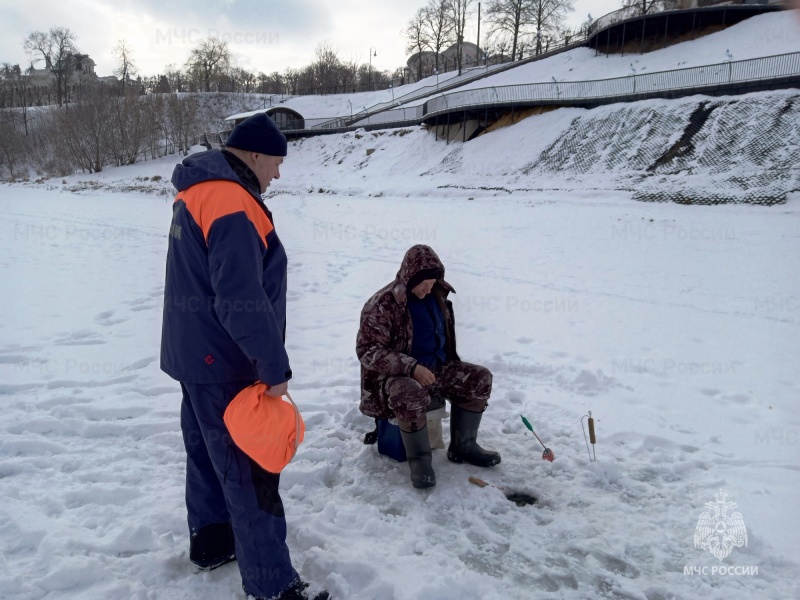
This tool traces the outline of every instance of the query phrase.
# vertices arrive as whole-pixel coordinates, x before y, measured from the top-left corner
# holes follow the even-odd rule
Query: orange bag
[[[235,444],[266,471],[277,474],[291,461],[304,438],[305,424],[296,405],[287,392],[288,402],[280,397],[271,396],[267,393],[268,385],[258,382],[237,393],[224,412],[224,422]]]

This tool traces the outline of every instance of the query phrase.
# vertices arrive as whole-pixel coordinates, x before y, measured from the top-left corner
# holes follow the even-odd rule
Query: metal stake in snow
[[[530,430],[543,447],[544,451],[542,455],[542,459],[548,461],[553,462],[554,458],[554,454],[551,449],[547,448],[533,429],[529,421],[523,416],[521,416],[522,421],[528,430]]]
[[[590,462],[594,462],[596,460],[595,451],[595,447],[596,439],[594,427],[594,420],[591,415],[593,414],[589,410],[588,415],[584,415],[581,419],[582,426],[587,449],[587,453],[589,453],[589,456]],[[592,445],[592,449],[590,453],[589,451],[589,443],[586,439],[586,431],[583,424],[583,419],[588,417],[589,439]]]

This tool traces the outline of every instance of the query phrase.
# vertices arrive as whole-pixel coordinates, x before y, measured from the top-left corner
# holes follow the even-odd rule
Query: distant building
[[[77,83],[87,78],[98,79],[95,71],[96,63],[88,54],[68,54],[65,60],[69,62],[69,83]],[[46,63],[44,68],[38,69],[32,66],[27,71],[33,85],[45,85],[55,80],[55,76],[52,71],[52,66],[50,60],[46,58]],[[103,81],[111,81],[116,82],[118,78],[111,76],[100,78]]]
[[[70,56],[74,63],[74,67],[73,72],[79,75],[90,76],[96,76],[95,71],[96,62],[87,55],[81,54],[75,54]]]
[[[485,53],[480,50],[477,45],[471,42],[463,42],[461,45],[462,68],[467,68],[475,66],[479,64],[483,64],[485,57]],[[453,44],[440,54],[447,64],[451,65],[450,70],[457,68],[458,44]]]
[[[305,126],[305,121],[303,116],[295,110],[282,106],[266,108],[237,114],[228,117],[224,120],[232,128],[251,116],[264,112],[277,124],[280,129],[303,129]]]
[[[437,54],[431,51],[423,51],[410,56],[406,64],[410,73],[410,82],[417,81],[418,77],[423,78],[436,74]],[[462,69],[485,64],[488,55],[471,41],[461,43]],[[458,69],[458,44],[453,44],[438,55],[438,72],[442,73]]]
[[[75,53],[67,55],[66,59],[68,70],[68,74],[65,87],[66,95],[65,101],[70,102],[80,95],[81,89],[88,84],[99,82],[110,85],[116,84],[119,80],[115,76],[98,77],[95,71],[96,63],[89,55]],[[44,68],[36,68],[32,66],[26,70],[29,80],[25,94],[25,103],[30,106],[51,104],[55,102],[57,97],[56,84],[56,76],[53,71],[53,67],[49,59],[46,59]]]
[[[424,51],[413,54],[408,60],[406,64],[411,73],[410,80],[412,82],[429,76],[434,73],[436,66],[436,53],[429,51]],[[440,58],[439,65],[442,71],[442,63]]]

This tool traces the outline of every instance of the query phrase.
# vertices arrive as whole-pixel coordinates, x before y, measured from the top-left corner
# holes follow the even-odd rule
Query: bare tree
[[[203,90],[207,92],[211,92],[211,81],[217,76],[227,70],[230,64],[230,52],[226,42],[214,37],[211,37],[206,40],[201,41],[199,45],[191,51],[189,60],[187,62],[187,67],[203,85]]]
[[[152,159],[158,158],[161,154],[160,147],[160,143],[162,139],[163,123],[165,116],[165,104],[164,95],[160,94],[150,94],[139,98],[143,105],[143,110],[145,119],[146,135],[146,148],[144,151],[144,159],[148,158],[146,152],[148,148]]]
[[[334,92],[338,91],[337,88],[339,73],[338,73],[341,63],[338,54],[329,41],[325,41],[318,44],[315,50],[315,55],[316,59],[310,66],[310,74],[313,82],[310,87]]]
[[[21,118],[25,136],[29,135],[28,124],[28,110],[30,99],[30,76],[21,70],[20,65],[11,65],[8,63],[4,63],[0,69],[0,105],[20,108],[19,115]],[[11,113],[13,116],[17,113]]]
[[[13,108],[5,108],[0,111],[0,167],[5,166],[8,170],[10,178],[13,182],[16,176],[15,171],[15,166],[21,162],[21,155],[19,145],[21,141],[21,137],[15,130],[13,123]]]
[[[504,57],[509,50],[510,44],[507,38],[501,36],[496,42],[493,50],[493,54],[499,54],[501,63],[504,62]],[[512,58],[513,61],[513,55]]]
[[[285,82],[287,94],[296,95],[298,92],[301,76],[300,70],[292,68],[287,68],[284,72],[283,78]]]
[[[622,8],[627,8],[632,9],[633,14],[640,15],[651,13],[663,8],[664,0],[621,0]]]
[[[285,84],[284,77],[277,71],[267,75],[260,73],[258,79],[258,91],[263,94],[282,94],[285,90]]]
[[[516,58],[518,45],[520,38],[535,21],[534,10],[538,0],[492,0],[489,4],[487,10],[487,19],[491,25],[489,29],[491,36],[501,32],[511,38],[511,56]]]
[[[257,78],[254,74],[240,67],[235,67],[230,70],[228,74],[233,84],[233,89],[230,91],[242,91],[246,93],[249,93],[255,90]]]
[[[585,21],[581,25],[579,29],[579,33],[587,36],[594,22],[594,19],[589,12]]]
[[[358,81],[358,72],[359,66],[357,61],[352,60],[342,64],[339,69],[340,77],[340,82],[344,91],[346,92],[355,91]]]
[[[76,35],[67,28],[61,27],[53,27],[47,32],[35,31],[30,33],[24,44],[25,51],[32,56],[40,55],[46,66],[55,77],[57,102],[60,107],[67,99],[67,88],[70,76],[74,69],[74,56],[78,51],[75,45]]]
[[[134,164],[146,147],[147,139],[147,122],[143,110],[143,104],[139,95],[127,94],[116,98],[109,99],[108,103],[107,133],[105,137],[107,146],[107,158],[113,161],[118,166]]]
[[[122,92],[124,93],[127,83],[138,74],[138,71],[133,58],[133,51],[123,38],[117,44],[112,52],[117,61],[117,65],[113,74],[121,79]]]
[[[422,79],[422,58],[421,54],[428,44],[428,40],[426,32],[426,12],[425,8],[419,8],[406,27],[404,34],[407,41],[406,51],[413,55],[417,55],[417,63],[416,67],[417,73],[416,80]]]
[[[30,168],[39,174],[47,174],[51,176],[73,174],[76,164],[75,158],[65,148],[62,141],[61,127],[59,123],[61,116],[68,111],[56,110],[32,111],[29,117],[29,136],[23,136],[18,133],[14,145],[16,158],[21,160],[25,170],[15,172],[15,176],[26,177]]]
[[[167,81],[168,92],[181,93],[185,91],[187,83],[185,74],[173,64],[167,66],[164,75]]]
[[[310,65],[298,70],[297,83],[298,93],[305,94],[313,94],[318,91],[317,81],[315,72],[312,66]]]
[[[565,25],[561,25],[557,30],[557,38],[563,40],[563,44],[567,46],[576,38],[580,36],[582,31],[580,27],[572,27]]]
[[[462,47],[464,40],[464,34],[466,27],[466,19],[472,0],[447,0],[449,17],[453,28],[453,32],[457,46],[457,52],[456,63],[459,76],[462,71]]]
[[[108,124],[108,98],[96,89],[66,111],[57,113],[56,117],[58,126],[53,133],[56,139],[54,145],[60,148],[69,155],[76,166],[89,173],[100,172],[104,166],[107,140],[106,131]]]
[[[178,150],[186,156],[194,140],[194,136],[201,126],[199,118],[199,104],[195,96],[189,95],[182,97],[172,94],[167,101],[167,113],[169,137]]]
[[[0,108],[13,107],[19,105],[18,92],[14,83],[18,72],[21,71],[19,65],[11,65],[10,63],[4,62],[0,68]]]
[[[21,113],[24,128],[25,136],[29,136],[28,119],[28,110],[30,99],[30,86],[31,88],[30,76],[17,67],[15,75],[15,81],[20,99]]]
[[[537,55],[541,54],[544,40],[546,36],[556,33],[562,25],[568,13],[574,11],[574,0],[532,0],[532,9],[534,36],[533,44]]]
[[[453,40],[453,22],[449,19],[448,4],[447,0],[430,0],[424,11],[424,38],[429,49],[434,52],[435,68],[438,73],[439,68],[439,56],[442,50],[446,48]]]

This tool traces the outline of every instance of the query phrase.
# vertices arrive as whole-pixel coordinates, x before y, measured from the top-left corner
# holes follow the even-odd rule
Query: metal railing
[[[624,97],[690,89],[697,89],[741,83],[800,76],[800,52],[786,54],[641,75],[633,75],[602,80],[578,81],[560,81],[481,88],[444,94],[428,101],[424,106],[423,118],[471,106],[518,105],[545,102],[566,103]]]
[[[409,125],[421,122],[424,117],[462,107],[519,104],[551,101],[556,103],[619,97],[740,83],[800,75],[800,53],[796,53],[641,75],[633,75],[611,79],[570,82],[550,82],[504,86],[495,86],[440,94],[426,103],[410,107],[399,106],[432,96],[441,88],[449,88],[486,77],[489,73],[519,66],[573,46],[583,45],[587,39],[599,31],[624,20],[644,16],[640,8],[636,6],[618,10],[603,16],[593,22],[586,33],[578,34],[560,44],[550,47],[546,53],[523,60],[469,68],[457,75],[372,106],[348,116],[311,118],[280,123],[282,131],[340,131],[375,124]],[[674,0],[661,0],[648,11],[647,15],[684,9]],[[729,0],[719,6],[753,4],[747,0]],[[757,4],[782,5],[786,0],[760,0]],[[698,6],[706,8],[714,6],[701,0],[696,0]],[[390,109],[393,105],[401,108]]]
[[[363,126],[399,122],[412,122],[419,123],[422,119],[424,115],[424,103],[413,107],[408,107],[385,111],[370,115],[356,122],[352,123],[353,126]]]
[[[615,24],[627,20],[677,10],[690,10],[694,8],[713,8],[717,6],[722,7],[740,5],[775,5],[784,3],[784,0],[761,0],[757,2],[748,2],[744,0],[728,0],[724,2],[714,3],[701,0],[695,0],[694,6],[688,7],[682,6],[675,0],[658,0],[648,7],[647,12],[643,12],[640,6],[636,5],[620,9],[598,18],[588,27],[590,36]]]
[[[362,123],[371,119],[374,114],[389,110],[393,106],[401,106],[431,96],[442,88],[446,89],[487,77],[489,74],[516,67],[536,60],[540,60],[567,49],[584,45],[587,38],[585,32],[575,34],[566,39],[557,40],[547,46],[547,50],[540,54],[530,56],[521,60],[508,60],[482,66],[475,66],[464,68],[461,75],[444,78],[433,85],[425,86],[391,100],[376,104],[354,114],[349,117],[332,117],[317,125],[310,128],[315,129],[339,129],[353,123]]]
[[[428,96],[437,91],[440,87],[445,86],[449,87],[456,83],[461,82],[465,83],[483,77],[488,73],[507,65],[507,63],[500,63],[481,67],[471,67],[463,70],[461,76],[444,77],[434,85],[424,86],[389,101],[382,102],[365,108],[348,117],[333,117],[311,127],[309,129],[336,129],[346,126],[348,122],[360,121],[372,115],[386,110],[393,106],[400,106]]]
[[[306,129],[339,129],[354,124],[369,124],[393,121],[391,116],[375,118],[377,113],[386,112],[393,106],[399,107],[435,94],[442,87],[449,88],[459,83],[464,84],[486,77],[490,72],[499,71],[544,58],[551,54],[573,46],[585,45],[586,40],[597,32],[624,20],[641,17],[645,15],[639,6],[632,6],[612,12],[594,21],[587,30],[576,34],[569,39],[557,42],[542,54],[533,56],[521,61],[512,61],[483,66],[472,67],[464,70],[460,76],[451,77],[436,84],[419,88],[409,93],[391,100],[373,105],[348,117],[342,116],[325,119],[312,125],[307,124]],[[647,15],[686,9],[675,0],[658,0],[648,7]],[[753,4],[747,0],[728,0],[720,6]],[[695,0],[696,7],[709,8],[715,6],[702,0]],[[786,0],[759,0],[758,4],[781,4]]]
[[[596,100],[604,101],[651,95],[683,90],[703,90],[709,88],[794,77],[800,79],[800,52],[667,71],[599,80],[575,81],[561,81],[488,87],[441,94],[423,104],[374,113],[357,120],[338,118],[338,125],[324,127],[326,132],[353,130],[360,127],[380,125],[387,127],[397,127],[415,125],[430,117],[477,107],[519,106],[546,103],[566,105]],[[284,131],[320,131],[314,120],[296,121],[293,127],[283,127]]]

